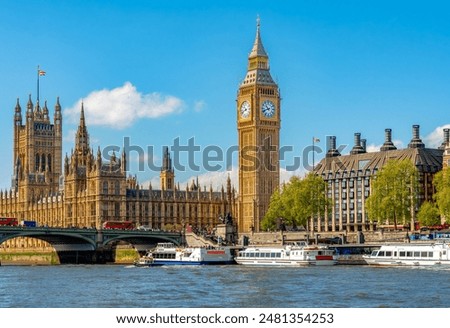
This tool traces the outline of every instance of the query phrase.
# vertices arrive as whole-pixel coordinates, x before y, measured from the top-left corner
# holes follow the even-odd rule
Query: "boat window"
[[[446,255],[446,251],[444,249],[443,254],[444,255]]]
[[[406,255],[405,251],[401,251],[399,252],[400,256],[399,254],[400,257],[405,257],[405,253]]]
[[[428,252],[428,257],[433,257],[433,252]]]
[[[397,257],[397,251],[394,251],[393,256],[396,257]]]
[[[276,257],[280,258],[281,257],[281,253],[276,253]]]
[[[265,253],[265,257],[269,258],[270,257],[270,253]]]
[[[384,256],[392,256],[392,252],[390,251],[386,251],[386,255]]]
[[[255,257],[260,257],[260,253],[255,253]]]
[[[375,256],[373,257],[377,256],[378,251],[376,249],[374,252],[373,250],[371,256]]]
[[[414,257],[420,257],[420,252],[416,251],[414,253]]]
[[[407,252],[407,257],[412,257],[412,252],[410,251]]]
[[[428,257],[428,252],[421,252],[421,257]]]
[[[378,254],[378,256],[385,256],[385,252],[384,251],[380,251]]]
[[[276,257],[276,253],[271,253],[270,256],[271,254],[271,258],[272,258]]]

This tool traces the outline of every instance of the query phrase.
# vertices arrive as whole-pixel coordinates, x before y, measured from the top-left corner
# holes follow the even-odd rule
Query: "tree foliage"
[[[433,204],[427,201],[425,201],[421,206],[418,213],[417,217],[419,222],[421,226],[430,226],[437,225],[441,223],[440,220],[439,211],[435,204]]]
[[[447,223],[450,223],[450,167],[446,167],[435,175],[434,178],[433,183],[436,189],[436,193],[433,195],[440,213],[446,220]]]
[[[414,164],[409,160],[389,160],[387,164],[380,169],[378,173],[372,181],[371,193],[366,202],[366,208],[370,221],[387,222],[391,222],[396,226],[400,221],[404,224],[409,220],[413,219],[414,212],[414,208],[418,193],[418,172]]]
[[[283,218],[285,224],[295,226],[306,226],[309,219],[317,215],[323,216],[329,201],[326,195],[326,184],[322,178],[312,173],[310,173],[302,179],[298,177],[292,177],[289,182],[282,187],[281,191],[278,190],[272,195],[268,210],[262,222],[262,228],[272,230],[276,227],[278,218]]]

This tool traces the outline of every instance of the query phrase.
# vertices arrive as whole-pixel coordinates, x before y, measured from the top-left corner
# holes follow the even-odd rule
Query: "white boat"
[[[147,254],[153,258],[153,262],[152,266],[171,265],[210,265],[233,264],[235,263],[230,248],[226,247],[189,247],[183,248],[175,246],[173,243],[158,243],[155,249]]]
[[[153,266],[154,262],[154,260],[150,253],[149,255],[148,252],[146,255],[139,258],[138,260],[134,261],[134,265],[138,267],[148,267]]]
[[[399,244],[385,245],[381,246],[379,250],[375,250],[369,255],[362,256],[367,264],[381,266],[422,266],[445,265],[450,265],[450,239],[444,239],[442,240],[437,240],[433,243],[417,243]]]
[[[286,245],[282,247],[275,247],[271,248],[265,247],[249,247],[239,252],[235,260],[239,264],[245,265],[266,266],[297,266],[320,265],[335,265],[337,261],[336,255],[334,250],[330,249],[326,246],[310,246],[305,243],[297,243],[290,245]]]

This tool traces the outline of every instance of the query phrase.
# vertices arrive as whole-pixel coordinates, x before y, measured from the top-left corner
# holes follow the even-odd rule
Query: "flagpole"
[[[312,170],[314,173],[315,160],[314,156],[315,150],[315,137],[313,137],[312,140],[312,145],[313,147],[312,151],[312,155],[313,163]]]
[[[37,101],[39,104],[39,87],[40,73],[40,69],[38,64],[37,69]]]

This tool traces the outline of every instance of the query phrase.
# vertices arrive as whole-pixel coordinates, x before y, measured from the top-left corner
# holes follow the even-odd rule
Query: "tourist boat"
[[[372,251],[372,254],[363,256],[363,257],[367,264],[381,266],[422,266],[445,265],[450,265],[450,239],[444,239],[440,240],[436,240],[434,243],[421,243],[395,244],[381,246],[380,249]]]
[[[153,262],[152,266],[171,265],[211,265],[234,264],[234,259],[230,248],[226,247],[215,247],[211,246],[203,247],[188,247],[184,248],[175,246],[173,243],[158,243],[155,249],[152,250],[147,254],[153,258]]]
[[[148,267],[153,266],[154,262],[154,260],[150,253],[149,255],[148,252],[146,255],[139,258],[138,260],[134,261],[134,265],[137,267]]]
[[[265,266],[297,266],[322,265],[324,266],[337,264],[336,252],[326,246],[318,245],[317,246],[313,245],[310,246],[305,243],[294,243],[294,244],[271,248],[265,247],[250,247],[240,251],[235,259],[238,264],[246,265]]]

